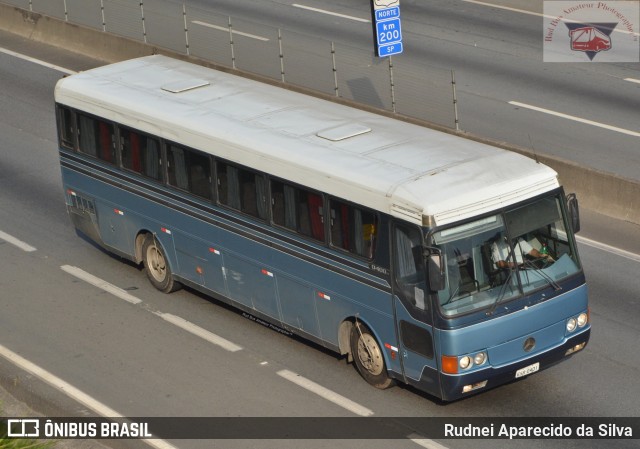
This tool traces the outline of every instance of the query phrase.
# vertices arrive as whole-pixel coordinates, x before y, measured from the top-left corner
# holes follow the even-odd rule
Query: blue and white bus
[[[587,288],[573,233],[579,226],[576,200],[566,196],[553,170],[524,156],[469,140],[156,54],[98,68],[61,79],[55,89],[61,170],[69,215],[77,230],[105,248],[144,267],[153,286],[166,293],[186,285],[348,357],[368,383],[383,389],[400,380],[443,400],[454,400],[545,369],[584,348],[590,336]]]

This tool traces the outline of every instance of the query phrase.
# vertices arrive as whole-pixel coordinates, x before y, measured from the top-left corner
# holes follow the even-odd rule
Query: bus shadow
[[[183,286],[184,290],[216,306],[224,308],[225,310],[245,319],[268,329],[273,332],[280,334],[283,338],[288,338],[303,346],[307,347],[311,350],[318,351],[336,361],[349,364],[359,377],[361,377],[354,363],[348,362],[347,355],[341,355],[317,343],[307,339],[264,319],[256,317],[250,313],[227,303],[213,295],[203,293],[196,289],[189,286]],[[438,406],[444,406],[453,403],[440,400],[439,398],[430,395],[407,384],[399,382],[394,385],[397,388],[414,394]],[[390,394],[395,388],[391,388],[389,392]]]
[[[343,358],[346,359],[346,356],[342,356],[327,348],[317,343],[298,335],[291,331],[280,326],[264,317],[254,315],[254,311],[243,310],[226,302],[214,293],[203,293],[198,289],[188,285],[183,285],[184,290],[216,306],[224,308],[225,310],[245,319],[268,329],[283,336],[291,339],[296,342],[317,350],[338,360]]]
[[[76,228],[75,231],[77,237],[78,237],[95,249],[112,259],[125,264],[140,271],[144,269],[143,264],[139,264],[134,262],[128,258],[122,256],[107,249],[100,244],[91,239],[92,238]]]

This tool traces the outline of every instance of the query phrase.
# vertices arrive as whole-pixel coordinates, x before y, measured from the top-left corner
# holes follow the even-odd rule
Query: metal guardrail
[[[377,108],[432,122],[442,126],[458,129],[453,72],[398,58],[376,58],[372,47],[365,49],[342,43],[319,39],[290,30],[276,28],[262,24],[218,14],[212,11],[169,0],[2,0],[3,3],[79,25],[122,36],[189,56],[194,56],[221,65],[307,88]]]

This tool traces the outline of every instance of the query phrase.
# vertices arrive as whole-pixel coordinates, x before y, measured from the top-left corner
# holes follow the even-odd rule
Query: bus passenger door
[[[396,323],[400,346],[399,350],[406,381],[432,394],[439,395],[439,379],[432,321],[432,312],[428,294],[422,246],[421,230],[417,227],[402,223],[395,223],[393,235],[393,277],[394,303],[396,315]]]

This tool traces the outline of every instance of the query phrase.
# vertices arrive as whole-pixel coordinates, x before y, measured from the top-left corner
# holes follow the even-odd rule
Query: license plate
[[[538,371],[540,366],[539,362],[536,363],[523,368],[516,371],[515,378],[519,378],[536,372]]]

